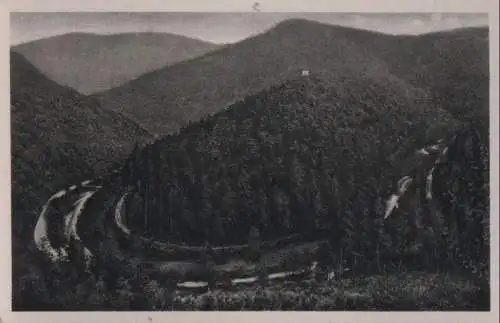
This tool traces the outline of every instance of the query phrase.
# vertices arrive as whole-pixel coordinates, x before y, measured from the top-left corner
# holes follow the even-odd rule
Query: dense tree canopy
[[[318,229],[328,229],[335,233],[338,245],[351,244],[350,248],[370,248],[370,240],[350,236],[358,233],[377,235],[375,223],[380,222],[383,202],[395,179],[405,167],[414,167],[414,161],[408,159],[418,147],[452,133],[458,123],[447,112],[428,104],[416,103],[415,98],[421,95],[421,91],[409,89],[408,96],[398,92],[404,90],[391,80],[374,81],[367,78],[363,81],[342,80],[342,84],[330,84],[326,77],[290,81],[236,103],[224,111],[181,130],[179,134],[170,136],[131,155],[126,165],[125,174],[144,201],[143,210],[132,215],[131,224],[160,239],[198,244],[208,239],[215,244],[245,243],[251,226],[257,227],[264,239]]]

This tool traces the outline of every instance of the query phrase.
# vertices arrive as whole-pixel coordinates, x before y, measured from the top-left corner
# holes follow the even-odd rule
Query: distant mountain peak
[[[322,27],[334,27],[334,25],[329,25],[315,21],[305,19],[301,18],[290,18],[292,19],[287,19],[280,22],[275,25],[271,30],[278,31],[282,31],[286,32],[297,29],[313,28]]]
[[[153,38],[158,37],[162,38],[167,37],[176,38],[180,40],[195,41],[208,44],[217,45],[208,41],[195,38],[184,35],[173,33],[166,32],[144,31],[134,31],[111,33],[103,33],[80,31],[74,31],[50,36],[24,42],[23,42],[10,47],[15,50],[24,46],[44,41],[56,40],[61,39],[70,39],[79,38],[85,40],[90,41],[95,38],[106,39],[110,39],[114,38],[116,39],[134,37],[142,37]]]
[[[22,54],[39,70],[58,83],[72,88],[83,94],[89,94],[106,90],[116,87],[149,72],[180,62],[197,57],[219,48],[219,45],[179,35],[169,33],[139,32],[112,34],[101,34],[74,32],[33,41],[12,47],[12,50]]]
[[[468,34],[463,37],[456,33],[445,33],[427,36],[395,36],[352,28],[324,24],[304,19],[290,19],[281,22],[266,32],[180,63],[153,71],[115,88],[95,95],[104,106],[122,111],[140,122],[151,131],[163,135],[176,131],[183,125],[222,110],[233,103],[272,86],[294,78],[309,80],[319,76],[330,79],[332,83],[349,91],[350,84],[345,79],[367,79],[388,80],[393,86],[417,93],[416,101],[429,97],[428,101],[438,101],[437,96],[441,97],[450,91],[447,75],[452,74],[460,79],[464,86],[478,70],[486,69],[481,51],[485,45],[481,42],[476,46],[475,34]],[[464,90],[459,92],[470,100],[474,99],[473,94]],[[303,70],[309,70],[309,77],[301,77]],[[450,106],[450,100],[446,99],[439,105]],[[462,57],[454,60],[447,59],[453,55]],[[477,66],[471,67],[475,61]]]
[[[360,32],[364,33],[382,35],[388,37],[393,35],[372,30],[359,28],[350,26],[345,26],[337,24],[332,24],[300,18],[289,18],[291,19],[284,20],[275,25],[271,30],[277,32],[283,32],[302,31],[313,32],[319,30],[328,30],[337,32],[342,33],[355,33]]]

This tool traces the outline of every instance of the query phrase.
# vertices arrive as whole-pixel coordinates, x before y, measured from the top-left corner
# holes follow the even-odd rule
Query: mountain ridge
[[[219,45],[180,35],[168,33],[143,32],[111,34],[99,34],[75,32],[49,37],[12,46],[11,50],[22,54],[36,67],[50,78],[61,84],[71,87],[84,94],[90,94],[118,86],[147,72],[173,64],[189,58],[195,57],[217,48]]]
[[[349,73],[349,69],[360,70],[372,70],[383,69],[383,63],[374,58],[375,63],[363,64],[355,64],[355,58],[362,62],[370,60],[370,54],[354,49],[352,44],[343,42],[348,53],[338,52],[340,47],[331,43],[324,45],[338,49],[334,57],[330,55],[318,55],[308,47],[309,37],[299,37],[293,34],[274,36],[274,31],[283,24],[265,33],[248,38],[238,43],[229,45],[194,59],[176,64],[168,68],[153,71],[120,87],[96,94],[95,97],[106,106],[119,106],[127,113],[139,120],[143,120],[153,123],[151,131],[165,134],[176,129],[190,120],[198,120],[200,116],[215,112],[243,97],[261,90],[278,82],[300,75],[302,69],[311,69],[311,74],[322,70],[321,66],[328,66],[328,70]],[[320,39],[329,42],[328,35],[322,37],[318,36],[313,43]],[[328,27],[333,34],[337,29]],[[281,57],[282,52],[290,55]],[[153,115],[158,124],[152,121]],[[307,61],[312,59],[314,63]]]
[[[479,28],[437,33],[430,36],[396,36],[345,27],[334,26],[303,20],[293,20],[283,22],[263,33],[175,65],[150,72],[119,87],[93,95],[106,107],[117,108],[144,124],[152,132],[164,135],[176,131],[190,121],[194,121],[218,111],[240,99],[291,78],[299,77],[302,70],[307,69],[311,75],[330,74],[333,79],[352,74],[391,75],[410,86],[424,89],[427,94],[422,98],[436,100],[447,90],[445,84],[446,69],[442,78],[419,77],[424,73],[431,74],[438,66],[430,66],[426,72],[417,63],[421,56],[430,60],[440,54],[440,49],[427,53],[429,44],[437,42],[434,38],[452,40],[464,34],[470,39],[477,39],[476,33],[483,33],[484,29]],[[461,72],[462,65],[451,65],[453,72],[468,84],[469,71]],[[472,43],[471,50],[463,54],[471,56],[482,49]],[[463,41],[454,46],[459,49]],[[445,89],[434,91],[432,87]],[[464,92],[463,99],[469,99]]]

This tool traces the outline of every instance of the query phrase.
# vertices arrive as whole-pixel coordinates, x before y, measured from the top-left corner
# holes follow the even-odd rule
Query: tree
[[[258,261],[256,260],[260,259],[261,253],[261,249],[260,245],[261,241],[260,237],[260,233],[257,227],[253,226],[252,227],[249,232],[248,239],[248,254],[249,260],[254,261]]]
[[[323,270],[327,270],[328,267],[332,266],[334,262],[334,258],[333,251],[331,244],[328,242],[324,243],[322,243],[319,247],[317,258],[318,265],[319,269]]]
[[[201,257],[201,262],[202,264],[205,268],[205,272],[207,277],[208,285],[209,288],[213,288],[215,286],[216,282],[216,274],[214,270],[215,262],[215,254],[213,249],[211,245],[208,240],[207,240],[204,245]]]

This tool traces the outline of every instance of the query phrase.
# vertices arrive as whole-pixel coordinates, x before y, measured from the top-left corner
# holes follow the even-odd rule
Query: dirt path
[[[64,234],[69,242],[71,238],[82,243],[86,267],[89,268],[90,262],[94,256],[90,250],[84,245],[78,233],[78,222],[84,212],[86,204],[101,187],[92,183],[94,181],[88,180],[78,185],[73,185],[67,190],[62,190],[53,195],[47,202],[41,212],[34,234],[38,249],[48,255],[52,261],[56,262],[68,259],[68,255],[65,249],[70,246],[55,249],[51,244],[47,234],[47,229],[50,223],[47,223],[47,214],[50,203],[54,200],[63,197],[69,192],[74,192],[79,188],[84,190],[80,192],[73,203],[70,212],[64,217]],[[125,192],[120,198],[116,204],[114,212],[114,221],[120,230],[127,235],[131,235],[131,231],[126,224],[123,217],[125,200],[130,192]],[[266,275],[266,280],[270,281],[282,279],[289,279],[295,276],[314,272],[317,264],[315,261],[310,267],[306,269],[275,272]],[[191,281],[187,280],[176,283],[179,290],[191,290],[195,291],[208,286],[208,281]],[[259,283],[259,276],[246,277],[242,272],[241,277],[234,277],[228,281],[232,286]],[[190,250],[202,250],[202,247],[178,246]],[[167,243],[164,243],[168,249],[171,249]],[[227,247],[216,247],[215,248],[224,249]]]
[[[40,251],[48,256],[51,261],[59,261],[64,259],[68,256],[66,252],[63,248],[54,248],[49,239],[48,234],[48,226],[47,215],[48,209],[52,201],[60,198],[64,196],[67,192],[66,190],[61,190],[56,193],[50,197],[43,207],[38,219],[34,232],[34,241],[37,247]]]
[[[86,202],[96,193],[100,186],[91,186],[92,180],[87,180],[77,185],[73,185],[66,189],[60,190],[49,198],[43,207],[38,218],[33,235],[34,241],[38,250],[47,255],[51,261],[56,262],[66,260],[68,259],[68,254],[66,250],[67,246],[58,248],[55,248],[52,244],[48,235],[48,229],[52,224],[48,221],[47,216],[50,205],[54,201],[63,198],[69,193],[73,192],[79,188],[89,188],[90,190],[79,195],[79,199],[74,203],[72,209],[64,218],[65,235],[68,242],[70,237],[72,237],[76,240],[81,241],[77,231],[78,220],[84,208]],[[91,252],[85,247],[83,251],[87,258],[92,256]]]
[[[74,203],[74,207],[73,211],[66,216],[70,219],[70,224],[66,231],[66,235],[69,239],[71,237],[78,242],[82,242],[80,237],[78,233],[77,227],[79,218],[82,213],[87,202],[97,191],[97,190],[93,191],[89,191],[81,194],[79,199]],[[85,259],[88,267],[89,263],[93,256],[90,250],[84,245],[83,250]]]

